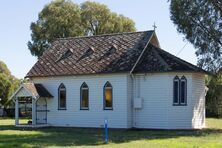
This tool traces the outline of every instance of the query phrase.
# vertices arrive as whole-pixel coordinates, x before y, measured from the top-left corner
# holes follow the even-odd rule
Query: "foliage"
[[[8,104],[8,97],[9,99],[11,92],[12,94],[12,84],[11,82],[5,74],[1,74],[0,72],[0,95],[1,101],[0,103],[4,105],[4,106]]]
[[[135,26],[134,22],[130,19],[121,15],[119,15],[113,12],[111,12],[109,8],[105,5],[94,2],[87,1],[82,4],[81,5],[81,17],[83,25],[85,35],[94,35],[105,34],[121,32],[126,32],[135,31]]]
[[[28,47],[31,52],[32,55],[37,56],[41,56],[43,52],[47,49],[51,42],[56,38],[61,38],[71,36],[83,35],[83,31],[80,25],[80,10],[79,6],[70,1],[62,0],[58,0],[52,2],[48,5],[45,6],[38,16],[39,17],[37,21],[36,22],[32,22],[30,27],[31,31],[32,31],[31,36],[32,41],[28,41]]]
[[[0,61],[0,73],[4,73],[6,75],[11,75],[11,73],[7,67],[7,66],[4,62]]]
[[[171,19],[176,26],[178,31],[186,36],[184,37],[197,48],[196,54],[198,57],[198,65],[203,68],[210,71],[217,72],[221,68],[222,64],[222,56],[221,58],[222,50],[222,2],[219,0],[170,0],[170,7]]]
[[[207,115],[210,116],[222,117],[222,72],[221,74],[220,72],[215,75],[211,76],[208,76],[208,81],[207,85],[209,89],[207,93],[206,100],[206,107]]]
[[[0,97],[1,99],[0,104],[1,104],[5,107],[6,107],[12,103],[12,101],[8,99],[12,94],[18,87],[20,83],[21,80],[19,80],[12,75],[11,74],[10,70],[7,68],[6,64],[1,61],[0,62]]]
[[[28,47],[31,52],[31,54],[35,56],[40,57],[43,53],[50,45],[51,42],[57,38],[72,37],[86,35],[96,35],[109,33],[124,32],[135,31],[135,26],[134,22],[130,19],[121,15],[117,15],[116,13],[111,12],[109,8],[105,5],[93,2],[86,1],[80,5],[76,4],[69,0],[57,0],[52,2],[45,6],[38,16],[38,20],[36,22],[32,22],[30,28],[32,32],[31,35],[31,41],[28,42]]]

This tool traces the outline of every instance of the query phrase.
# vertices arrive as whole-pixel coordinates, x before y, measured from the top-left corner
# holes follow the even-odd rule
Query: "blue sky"
[[[0,7],[0,21],[1,19],[0,28],[0,60],[6,63],[13,75],[19,78],[23,78],[37,60],[37,58],[32,56],[29,51],[27,47],[27,43],[30,39],[30,33],[31,35],[30,26],[31,22],[36,21],[38,17],[38,13],[42,10],[43,6],[51,1],[49,0],[40,0],[36,1],[24,0],[16,1],[8,0],[6,1],[2,1]],[[96,1],[105,4],[113,11],[128,17],[134,20],[138,31],[149,30],[153,29],[153,23],[155,22],[157,26],[156,32],[162,49],[163,49],[175,55],[180,51],[180,50],[186,43],[183,38],[184,37],[182,34],[178,34],[175,27],[170,19],[169,8],[169,3],[167,3],[167,0],[157,0],[153,1],[141,0],[134,1],[118,0],[94,0]],[[178,56],[183,59],[191,63],[196,64],[197,60],[195,54],[195,50],[193,46],[188,43],[183,50]],[[84,2],[84,0],[75,0],[74,3],[80,3]]]

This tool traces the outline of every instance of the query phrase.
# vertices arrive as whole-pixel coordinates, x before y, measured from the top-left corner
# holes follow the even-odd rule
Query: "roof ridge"
[[[135,63],[130,71],[130,73],[131,75],[139,62],[141,58],[149,44],[151,39],[152,39],[153,35],[154,35],[155,31],[153,31],[146,43],[146,44],[143,49]]]
[[[127,32],[112,33],[106,34],[95,35],[89,36],[81,36],[71,37],[61,38],[57,38],[53,41],[65,40],[74,39],[89,38],[95,37],[110,36],[121,35],[121,34],[125,35],[126,34],[141,33],[150,32],[154,32],[154,30],[147,30],[145,31],[141,31]]]

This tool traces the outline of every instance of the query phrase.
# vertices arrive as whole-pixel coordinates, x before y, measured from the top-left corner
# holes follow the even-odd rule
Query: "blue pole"
[[[109,121],[105,120],[105,142],[107,145],[108,141],[108,122]]]

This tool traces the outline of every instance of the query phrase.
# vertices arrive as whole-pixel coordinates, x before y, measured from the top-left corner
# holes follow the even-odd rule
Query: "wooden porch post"
[[[19,125],[19,99],[20,98],[16,97],[15,106],[15,125]]]
[[[36,102],[35,98],[32,97],[32,125],[36,125]]]

